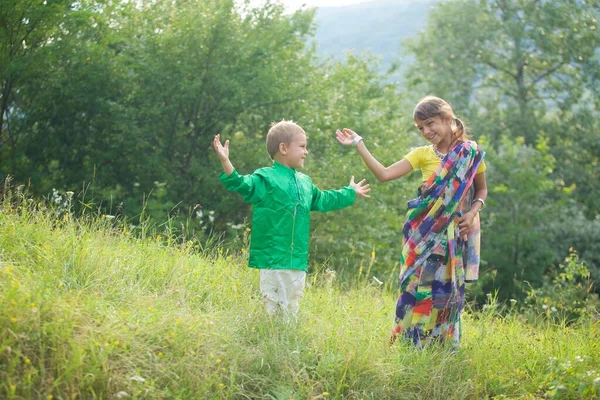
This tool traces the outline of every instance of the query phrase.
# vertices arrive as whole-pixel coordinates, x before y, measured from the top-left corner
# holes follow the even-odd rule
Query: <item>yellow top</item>
[[[418,147],[410,151],[404,158],[408,160],[413,169],[420,168],[422,172],[422,181],[425,182],[436,170],[440,164],[441,160],[436,155],[433,148],[433,145],[424,146]],[[479,174],[486,170],[486,166],[484,160],[483,159],[475,174]]]

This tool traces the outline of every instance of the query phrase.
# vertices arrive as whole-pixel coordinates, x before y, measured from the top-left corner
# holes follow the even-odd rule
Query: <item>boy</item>
[[[308,153],[306,135],[303,129],[292,121],[282,121],[272,125],[267,135],[266,143],[268,152],[273,162],[272,166],[259,169],[249,175],[239,175],[229,160],[229,140],[222,146],[219,134],[214,137],[213,145],[222,165],[224,171],[219,178],[228,190],[238,192],[247,203],[253,203],[252,233],[249,262],[249,267],[260,269],[260,290],[265,300],[268,313],[273,315],[280,308],[287,317],[293,316],[297,313],[305,285],[308,257],[308,245],[310,230],[310,210],[326,212],[351,206],[357,196],[368,197],[369,186],[364,179],[355,184],[353,176],[348,186],[338,190],[319,191],[308,176],[295,170],[304,166],[304,160]]]

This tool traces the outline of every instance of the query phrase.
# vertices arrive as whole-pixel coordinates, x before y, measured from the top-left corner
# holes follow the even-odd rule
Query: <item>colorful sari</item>
[[[392,332],[391,343],[400,335],[420,348],[432,340],[445,341],[450,338],[455,346],[459,345],[461,316],[464,306],[464,282],[477,280],[479,264],[479,216],[475,218],[473,228],[465,241],[459,234],[458,220],[462,214],[470,208],[474,192],[473,181],[477,170],[485,154],[475,142],[467,141],[457,144],[444,158],[436,171],[423,186],[418,197],[408,202],[409,208],[403,230],[403,245],[401,257],[400,292],[396,308],[396,326]]]

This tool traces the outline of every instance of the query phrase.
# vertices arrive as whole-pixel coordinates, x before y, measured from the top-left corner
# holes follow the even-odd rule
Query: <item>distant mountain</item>
[[[376,0],[352,5],[337,7],[322,7],[317,10],[315,20],[317,24],[317,29],[315,38],[318,48],[318,53],[325,56],[343,57],[345,51],[361,52],[367,50],[382,57],[381,70],[388,70],[393,61],[399,59],[401,54],[401,40],[416,35],[425,25],[429,9],[440,0]]]

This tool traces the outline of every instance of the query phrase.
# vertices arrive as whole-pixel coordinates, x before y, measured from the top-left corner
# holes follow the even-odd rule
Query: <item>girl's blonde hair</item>
[[[437,116],[441,117],[443,119],[450,117],[452,118],[453,130],[456,139],[467,140],[467,127],[464,122],[455,115],[450,104],[444,100],[436,96],[428,95],[420,100],[415,107],[413,114],[413,119],[424,121]]]
[[[279,151],[279,145],[282,143],[289,145],[296,134],[301,133],[305,135],[304,130],[298,125],[292,121],[281,120],[283,121],[277,122],[272,124],[267,134],[266,143],[267,150],[272,160]]]

